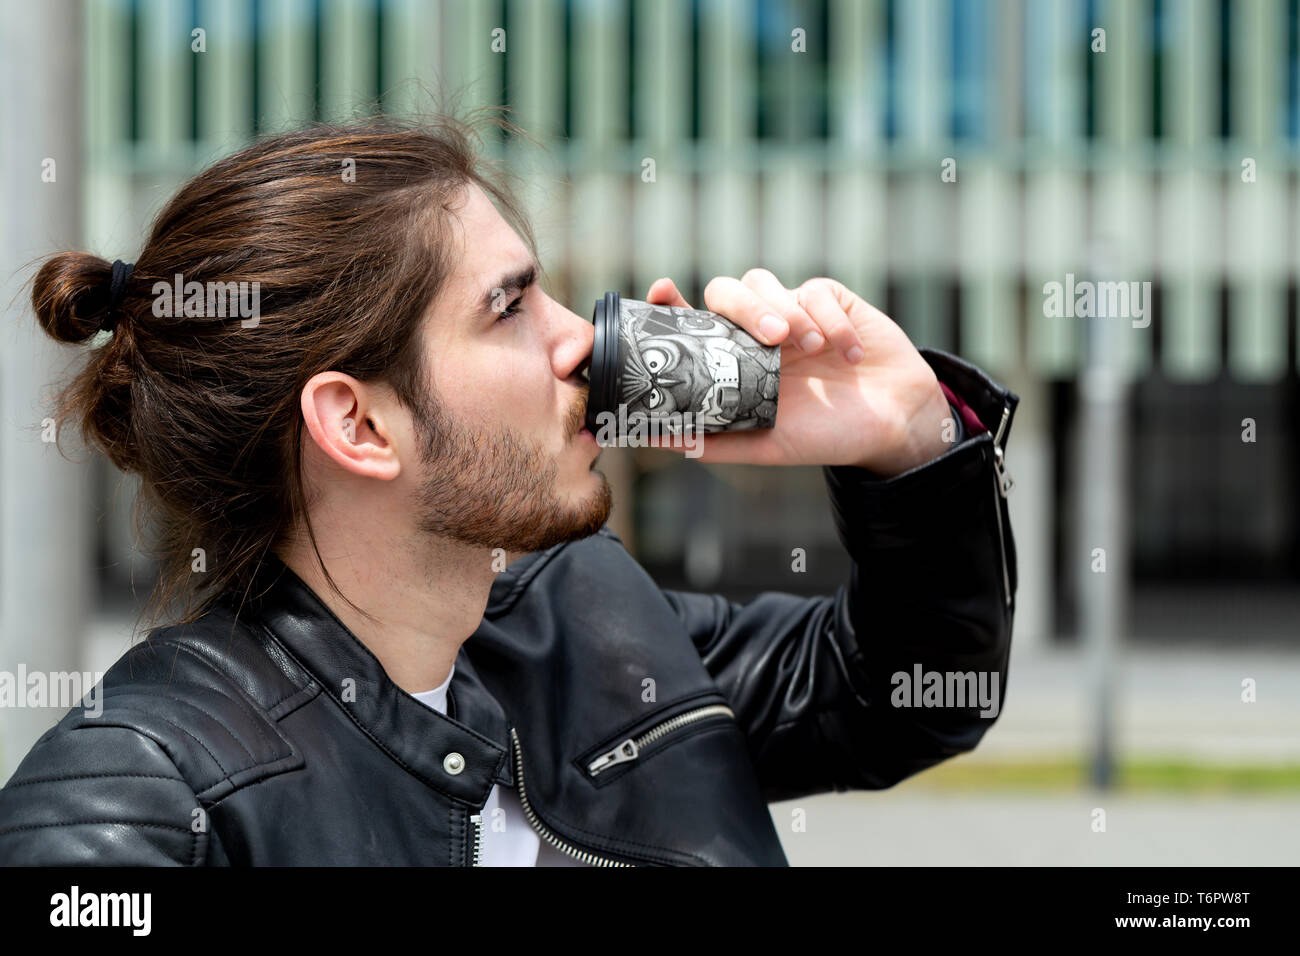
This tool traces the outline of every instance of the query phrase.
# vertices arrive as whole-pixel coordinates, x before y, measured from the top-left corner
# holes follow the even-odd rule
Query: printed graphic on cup
[[[596,435],[601,425],[616,419],[620,436],[641,421],[671,435],[684,428],[701,434],[775,427],[780,373],[780,346],[765,346],[724,317],[713,312],[647,303],[609,293],[595,304],[595,332],[586,427]]]

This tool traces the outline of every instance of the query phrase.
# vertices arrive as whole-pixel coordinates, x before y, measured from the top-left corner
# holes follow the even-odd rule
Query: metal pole
[[[1080,549],[1079,606],[1080,631],[1089,663],[1089,678],[1093,695],[1092,716],[1094,724],[1089,776],[1093,785],[1102,790],[1112,786],[1116,774],[1115,727],[1117,656],[1120,631],[1125,615],[1128,560],[1125,520],[1126,470],[1125,374],[1120,364],[1116,342],[1124,316],[1084,317],[1086,333],[1085,362],[1079,378],[1081,421],[1078,468]],[[1092,278],[1112,278],[1104,248],[1093,256]]]

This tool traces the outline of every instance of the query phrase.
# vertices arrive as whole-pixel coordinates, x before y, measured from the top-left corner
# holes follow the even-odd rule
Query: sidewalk
[[[907,790],[907,782],[890,791],[835,794],[775,804],[769,807],[790,863],[796,866],[829,865],[860,866],[864,865],[1185,866],[1295,866],[1300,860],[1300,797],[1117,796],[1083,792],[1066,795],[978,794],[938,794]],[[1106,832],[1092,830],[1093,810],[1105,809]],[[793,809],[803,809],[806,832],[793,832]]]
[[[1277,651],[1221,652],[1170,650],[1122,651],[1116,660],[1114,701],[1117,754],[1127,756],[1192,759],[1222,763],[1267,763],[1300,762],[1300,655]],[[1031,650],[1019,654],[1013,649],[1003,711],[976,751],[965,759],[1006,761],[1088,754],[1096,722],[1089,661],[1077,651]],[[1242,702],[1242,681],[1254,678],[1256,703]]]

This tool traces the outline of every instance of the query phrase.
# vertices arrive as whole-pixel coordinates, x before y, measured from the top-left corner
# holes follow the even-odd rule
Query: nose
[[[594,342],[594,327],[592,322],[562,306],[556,308],[557,316],[557,342],[553,351],[556,377],[567,380],[576,375],[586,384],[589,380],[590,366]]]

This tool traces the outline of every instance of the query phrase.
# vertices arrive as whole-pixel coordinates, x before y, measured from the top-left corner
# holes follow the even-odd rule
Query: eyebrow
[[[477,318],[484,318],[493,312],[493,306],[499,289],[508,297],[514,293],[521,292],[535,283],[539,276],[539,267],[536,260],[532,260],[524,267],[501,277],[498,281],[488,288],[480,300],[477,312]]]

